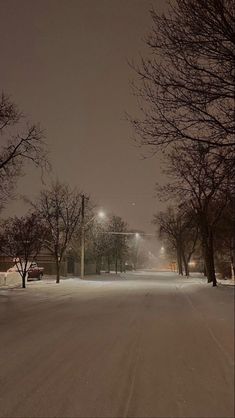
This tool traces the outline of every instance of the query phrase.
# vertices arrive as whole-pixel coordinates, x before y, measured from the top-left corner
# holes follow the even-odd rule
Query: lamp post
[[[137,231],[135,234],[135,255],[134,266],[134,270],[136,270],[137,269],[138,261],[139,244],[140,235]]]
[[[83,279],[84,279],[85,273],[85,228],[98,216],[96,215],[93,217],[85,224],[84,220],[85,218],[85,195],[82,195],[81,217],[81,253],[80,278]],[[105,213],[102,211],[101,210],[98,214],[99,219],[100,218],[104,218],[105,217]]]

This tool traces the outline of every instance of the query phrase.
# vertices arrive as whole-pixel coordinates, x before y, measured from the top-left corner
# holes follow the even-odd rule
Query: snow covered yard
[[[26,289],[6,289],[0,291],[0,331],[1,335],[0,356],[1,383],[0,404],[0,417],[150,417],[233,418],[234,411],[234,286],[220,286],[213,288],[202,279],[194,278],[179,278],[172,273],[159,273],[139,272],[119,275],[94,276],[82,281],[76,278],[63,280],[59,285],[50,279],[29,283]]]
[[[22,279],[19,273],[17,272],[12,273],[11,275],[7,277],[6,272],[0,272],[0,289],[3,287],[8,287],[12,288],[21,286],[22,282]]]

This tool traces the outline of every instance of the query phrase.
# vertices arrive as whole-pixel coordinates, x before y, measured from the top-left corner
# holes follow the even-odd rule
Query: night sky
[[[131,139],[132,131],[124,116],[125,110],[133,115],[138,114],[136,99],[132,96],[129,84],[135,75],[128,65],[127,60],[138,60],[139,55],[146,51],[143,39],[151,27],[149,11],[152,4],[158,12],[167,6],[166,1],[103,0],[63,1],[11,1],[0,1],[0,38],[1,60],[0,71],[1,87],[19,106],[31,121],[40,122],[45,131],[51,154],[50,158],[53,168],[50,178],[58,178],[89,193],[103,209],[121,216],[134,228],[154,232],[151,222],[152,216],[161,206],[154,197],[154,184],[161,177],[160,158],[142,159],[140,150],[136,147]],[[25,177],[19,181],[18,193],[32,197],[36,196],[41,187],[40,171],[28,166]],[[21,201],[10,202],[7,208],[7,214],[19,213],[24,210]]]

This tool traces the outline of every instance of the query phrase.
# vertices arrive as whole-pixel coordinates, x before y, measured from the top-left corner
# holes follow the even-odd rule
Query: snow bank
[[[6,272],[0,272],[0,287],[11,287],[20,286],[22,282],[22,281],[20,274],[17,272],[11,272],[11,274],[7,275],[6,276]]]

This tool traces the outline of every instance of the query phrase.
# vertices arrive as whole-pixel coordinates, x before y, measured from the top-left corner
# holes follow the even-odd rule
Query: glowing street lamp
[[[100,219],[104,219],[106,216],[105,212],[104,212],[101,210],[100,210],[97,215]]]
[[[165,248],[162,246],[160,249],[160,256],[161,258],[165,258]]]
[[[137,231],[134,236],[135,236],[135,255],[134,264],[134,268],[136,271],[138,264],[138,255],[139,251],[140,239],[140,235]]]
[[[104,219],[106,215],[105,214],[101,209],[93,218],[92,218],[85,224],[84,220],[85,214],[85,197],[86,196],[82,195],[82,208],[81,213],[82,217],[81,222],[81,257],[80,274],[80,278],[83,279],[84,279],[85,271],[85,229],[93,220],[97,218]]]

